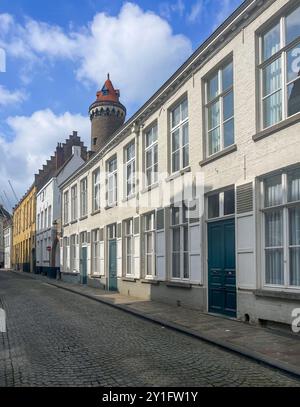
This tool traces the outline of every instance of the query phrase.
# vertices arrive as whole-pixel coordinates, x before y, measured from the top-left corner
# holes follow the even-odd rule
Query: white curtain
[[[283,211],[275,211],[270,213],[266,214],[266,283],[276,285],[284,285],[284,273],[283,250]]]
[[[289,210],[290,232],[290,284],[294,286],[300,286],[300,208],[294,208]]]

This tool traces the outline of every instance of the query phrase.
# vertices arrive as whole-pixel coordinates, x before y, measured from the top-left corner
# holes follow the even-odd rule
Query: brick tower
[[[119,101],[120,94],[119,90],[115,90],[108,74],[108,77],[101,91],[97,92],[97,100],[89,107],[89,113],[91,121],[91,150],[95,152],[102,148],[112,134],[125,123],[126,109]]]

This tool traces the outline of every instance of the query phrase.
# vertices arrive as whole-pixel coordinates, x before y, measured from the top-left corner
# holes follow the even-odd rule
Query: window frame
[[[286,11],[280,16],[273,20],[265,27],[258,32],[258,64],[257,64],[259,83],[259,130],[266,130],[275,126],[296,115],[300,114],[300,110],[292,115],[288,115],[288,87],[293,83],[300,80],[300,76],[288,82],[287,72],[288,68],[288,60],[287,56],[289,51],[290,51],[298,45],[300,49],[300,35],[287,44],[287,26],[286,21],[288,16],[298,9],[300,6],[295,6],[295,5]],[[281,120],[278,121],[268,126],[264,126],[264,122],[265,118],[264,113],[264,105],[263,101],[268,99],[271,96],[279,92],[279,89],[281,92]],[[264,96],[264,69],[269,66],[277,60],[280,60],[281,66],[281,79],[280,88]],[[279,25],[280,34],[279,50],[269,57],[264,60],[264,51],[263,40],[265,35],[277,26]]]
[[[190,166],[190,140],[189,117],[189,103],[188,96],[186,93],[175,105],[171,107],[169,111],[170,129],[170,172],[172,175],[184,170]],[[179,123],[173,126],[173,122],[172,118],[173,112],[178,108],[180,108],[180,118]],[[179,131],[179,148],[173,151],[173,134],[177,131]],[[179,152],[179,168],[176,170],[173,169],[173,156]],[[183,130],[186,125],[188,130],[188,143],[183,145]],[[182,120],[182,107],[185,102],[187,103],[187,117]],[[184,166],[184,153],[183,155],[184,148],[188,148],[188,164]]]
[[[101,195],[101,189],[100,168],[98,168],[94,170],[92,174],[93,189],[93,193],[92,200],[93,198],[92,209],[93,213],[99,211],[100,211],[101,205],[100,199]],[[96,183],[96,176],[98,173],[98,180]],[[98,197],[98,203],[96,206],[97,200],[97,195]]]
[[[69,190],[65,191],[63,196],[64,204],[64,223],[65,225],[69,223]],[[43,224],[43,221],[42,222]]]
[[[79,271],[77,270],[76,269],[76,254],[77,246],[76,242],[77,238],[76,234],[74,234],[70,236],[70,271],[75,273]]]
[[[151,187],[151,186],[155,185],[158,181],[158,125],[159,124],[155,123],[147,127],[149,128],[145,130],[144,135],[144,166],[145,182],[144,184],[145,188]],[[154,129],[156,129],[156,137],[155,141],[152,140],[151,144],[147,145],[147,138],[150,134],[151,132],[153,138]],[[152,160],[152,164],[149,166],[147,166],[147,155],[150,151],[151,152]],[[148,179],[148,174],[147,176],[148,171],[151,171],[151,181],[149,184]],[[157,161],[154,160],[155,154],[155,150],[157,150]],[[157,172],[155,172],[155,167],[157,168]]]
[[[206,75],[204,84],[205,90],[204,102],[205,120],[205,150],[206,158],[209,158],[229,148],[235,144],[235,104],[234,75],[234,65],[233,56],[232,54],[224,60],[215,68]],[[219,103],[219,124],[216,126],[209,129],[209,108],[217,103]],[[224,120],[224,100],[231,92],[233,95],[233,116],[232,116]],[[210,141],[209,135],[213,133],[219,127],[219,139],[220,145],[218,151],[210,153],[209,149]],[[233,143],[225,147],[225,132],[224,130],[225,124],[230,122],[233,119]],[[223,71],[230,65],[232,65],[232,73],[233,77],[231,86],[224,90],[223,87]],[[218,78],[218,94],[210,100],[208,96],[209,83],[216,75]]]
[[[98,228],[91,231],[91,275],[93,276],[97,276],[101,275],[101,271],[100,268],[101,264],[100,259],[100,228]],[[95,238],[96,235],[96,240]]]
[[[87,176],[80,180],[80,217],[82,218],[88,215],[88,180]],[[83,188],[85,185],[85,189]]]
[[[78,217],[78,189],[77,184],[76,184],[71,187],[71,221],[76,221]],[[76,192],[74,195],[74,191]]]
[[[186,216],[186,220],[184,217],[184,213],[186,210],[188,214],[189,209],[183,204],[173,205],[170,208],[170,219],[171,241],[170,243],[171,247],[171,277],[170,275],[172,281],[180,281],[187,282],[191,281],[191,275],[190,252],[191,243],[190,240],[190,227],[189,216]],[[173,272],[174,272],[173,261],[174,254],[179,254],[180,259],[180,263],[179,267],[180,271],[180,277],[174,277]],[[174,230],[179,229],[179,250],[174,251]],[[173,223],[173,209],[179,209],[179,221],[177,224]],[[184,267],[184,263],[185,255],[189,256],[188,257],[188,277],[183,276],[185,272]],[[188,234],[187,251],[185,248],[185,231],[186,229]]]
[[[127,144],[124,148],[124,155],[125,177],[125,183],[124,187],[125,197],[128,199],[134,196],[136,192],[136,146],[135,139],[132,140],[132,141]],[[131,181],[131,190],[129,193],[129,178],[128,171],[129,173],[129,168],[130,168],[132,172]],[[128,157],[128,151],[133,145],[134,153],[133,157],[129,158]]]
[[[125,273],[126,277],[133,277],[134,275],[134,233],[133,229],[134,227],[133,222],[133,218],[131,218],[124,221],[124,237],[125,267]],[[131,250],[130,254],[128,251],[128,241],[130,240]],[[128,261],[130,261],[130,272],[128,272]],[[129,233],[128,230],[128,224],[129,226]]]
[[[107,159],[106,166],[107,173],[106,184],[106,191],[107,197],[106,199],[107,203],[107,207],[113,207],[117,205],[118,199],[118,164],[117,155],[115,155],[108,160]],[[110,163],[113,161],[117,162],[116,163],[115,167],[111,172],[109,169]],[[113,179],[113,186],[111,190],[109,187],[110,177],[111,178]],[[111,191],[113,194],[113,201],[110,202],[109,198],[110,194]]]

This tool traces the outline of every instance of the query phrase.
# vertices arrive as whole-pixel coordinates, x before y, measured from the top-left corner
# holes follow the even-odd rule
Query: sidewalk
[[[300,334],[296,336],[246,324],[242,322],[202,313],[197,311],[156,302],[142,300],[85,286],[77,285],[49,279],[43,276],[12,271],[16,274],[39,280],[43,282],[114,307],[137,316],[189,335],[266,364],[270,366],[300,377]]]

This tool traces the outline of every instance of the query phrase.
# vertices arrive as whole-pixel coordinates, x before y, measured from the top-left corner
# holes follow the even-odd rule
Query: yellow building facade
[[[35,266],[35,244],[36,222],[36,188],[34,184],[14,209],[13,216],[13,267],[16,269],[27,272],[34,272]]]

